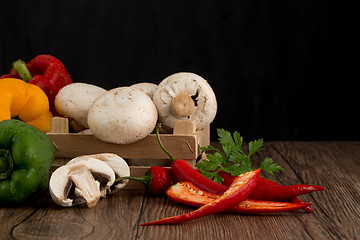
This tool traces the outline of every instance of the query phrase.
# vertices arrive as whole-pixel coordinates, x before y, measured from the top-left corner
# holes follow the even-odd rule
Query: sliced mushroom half
[[[57,204],[68,207],[86,202],[86,203],[89,208],[96,205],[101,196],[103,191],[111,186],[115,180],[115,175],[113,170],[105,163],[99,160],[93,159],[89,159],[86,161],[79,161],[73,164],[65,165],[56,169],[51,176],[49,186],[50,195]]]
[[[194,73],[182,72],[171,75],[163,80],[158,86],[154,93],[153,101],[158,111],[159,116],[158,121],[164,125],[164,128],[172,129],[174,127],[176,120],[194,119],[196,122],[197,129],[201,129],[210,124],[215,117],[217,110],[217,103],[215,95],[211,87],[205,79]]]
[[[100,153],[102,154],[86,155],[80,156],[73,159],[68,162],[67,164],[72,164],[81,161],[93,158],[94,159],[100,160],[102,161],[111,167],[115,174],[115,178],[124,177],[130,176],[130,169],[128,165],[125,160],[116,154],[110,153]],[[112,193],[116,192],[121,189],[125,187],[129,181],[128,179],[117,182],[111,192]]]

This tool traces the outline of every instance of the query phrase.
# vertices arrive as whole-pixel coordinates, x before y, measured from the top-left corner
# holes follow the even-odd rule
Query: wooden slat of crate
[[[152,166],[170,166],[169,158],[160,147],[155,134],[151,134],[142,140],[131,144],[122,145],[118,144],[106,143],[98,139],[91,134],[85,134],[69,133],[68,119],[56,117],[52,121],[52,127],[48,135],[54,142],[57,148],[56,157],[51,169],[54,170],[59,167],[66,164],[69,160],[77,156],[100,153],[115,153],[127,160],[130,168],[131,176],[139,177],[144,176],[146,171]],[[200,131],[196,131],[196,126],[194,121],[178,121],[175,126],[173,134],[160,134],[161,139],[166,148],[176,157],[186,160],[190,165],[195,166],[196,160],[200,153],[197,145],[206,146],[210,144],[210,125]],[[131,190],[144,190],[144,184],[134,181],[130,181],[124,189]]]
[[[134,143],[124,145],[118,144],[106,143],[98,139],[91,134],[68,133],[68,119],[56,117],[53,118],[51,131],[48,134],[55,144],[57,148],[56,158],[51,169],[54,169],[65,164],[71,159],[78,156],[92,154],[109,152],[114,153],[128,160],[132,172],[132,176],[143,176],[143,170],[155,165],[162,166],[170,166],[169,157],[163,152],[158,143],[155,134],[151,134],[144,139]],[[206,146],[210,144],[210,128],[209,126],[199,131],[195,131],[196,127],[194,121],[179,121],[176,125],[173,134],[161,134],[161,139],[167,149],[176,157],[186,160],[193,167],[196,163],[196,159],[200,153],[197,145]],[[137,166],[131,166],[132,162],[137,162]]]
[[[141,140],[131,144],[115,144],[103,142],[92,135],[84,135],[68,133],[67,134],[59,133],[48,134],[55,144],[58,150],[55,157],[67,158],[71,158],[82,155],[101,153],[114,153],[124,158],[162,159],[167,159],[168,157],[160,147],[156,139],[156,135],[152,134]],[[195,159],[198,155],[197,140],[197,135],[183,136],[177,136],[170,134],[161,134],[161,139],[165,147],[176,157],[184,159]]]

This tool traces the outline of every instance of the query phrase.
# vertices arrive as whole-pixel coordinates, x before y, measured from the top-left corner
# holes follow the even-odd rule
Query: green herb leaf
[[[257,140],[249,142],[249,157],[255,153],[260,150],[263,150],[263,139],[258,139],[260,140]]]
[[[230,133],[231,132],[228,132],[223,129],[218,129],[217,132],[219,137],[219,141],[222,145],[224,151],[227,157],[228,156],[229,156],[232,150],[232,148],[234,144],[234,142]]]
[[[241,137],[239,132],[235,131],[233,134],[234,140],[236,145],[238,149],[237,149],[238,151],[242,150],[243,138],[244,137]]]
[[[244,172],[248,172],[247,167],[242,164],[234,164],[226,168],[222,168],[222,170],[228,173],[229,173],[234,176],[237,176]]]
[[[259,168],[260,168],[264,171],[269,172],[267,173],[273,174],[274,172],[278,172],[284,169],[279,165],[273,162],[272,158],[270,158],[266,157]]]
[[[250,160],[248,156],[247,155],[240,152],[234,152],[230,155],[229,160],[230,162],[239,163],[243,163],[247,165],[247,166],[251,166]]]
[[[224,181],[224,178],[219,175],[217,171],[207,171],[201,170],[201,174],[202,174],[208,178],[211,179],[216,182],[221,184],[222,181]]]
[[[210,145],[206,146],[208,147],[199,147],[201,151],[205,151],[203,152],[210,151],[215,151],[222,155],[222,157],[226,158],[225,157],[223,154],[223,152],[216,148]]]
[[[251,163],[250,157],[254,154],[263,149],[263,139],[252,141],[249,142],[249,151],[247,155],[243,149],[243,137],[236,130],[232,135],[230,132],[223,129],[217,129],[218,139],[219,142],[222,146],[223,151],[220,150],[210,145],[206,147],[198,147],[203,151],[214,151],[215,153],[211,154],[207,154],[207,162],[206,160],[199,162],[196,166],[201,172],[205,176],[219,183],[223,182],[223,178],[218,173],[220,170],[229,173],[234,176],[237,176],[243,173],[254,170]],[[273,162],[271,158],[266,157],[260,167],[262,170],[272,174],[284,169],[281,166]]]

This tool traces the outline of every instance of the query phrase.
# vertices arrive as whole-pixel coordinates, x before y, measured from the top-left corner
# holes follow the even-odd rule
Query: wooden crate
[[[56,157],[52,166],[53,170],[65,164],[71,159],[78,156],[85,155],[103,153],[114,153],[125,159],[130,167],[131,176],[143,176],[150,166],[162,166],[169,167],[171,162],[168,156],[162,150],[156,138],[156,134],[151,134],[139,141],[129,144],[115,144],[103,142],[91,134],[73,133],[69,133],[69,122],[67,118],[53,117],[51,125],[51,129],[48,135],[55,144],[57,148]],[[206,146],[210,144],[210,125],[199,131],[196,131],[196,126],[195,121],[189,120],[176,122],[173,134],[161,134],[160,137],[165,147],[176,157],[186,160],[190,165],[195,166],[196,160],[201,154],[198,146]],[[131,180],[126,189],[144,189],[143,184]]]

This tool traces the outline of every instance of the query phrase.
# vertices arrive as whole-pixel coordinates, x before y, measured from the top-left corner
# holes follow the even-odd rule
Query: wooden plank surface
[[[103,142],[94,136],[91,132],[81,133],[69,133],[69,121],[67,118],[59,117],[53,117],[51,123],[51,129],[48,135],[52,140],[57,148],[56,155],[57,158],[73,158],[82,155],[86,155],[102,153],[114,153],[119,155],[124,158],[151,159],[167,159],[168,157],[160,147],[157,140],[156,134],[150,134],[142,140],[129,144],[115,144]],[[194,161],[200,154],[198,146],[206,146],[210,144],[210,127],[209,125],[200,130],[196,131],[196,125],[195,120],[178,120],[174,127],[173,134],[161,134],[160,137],[165,147],[177,157],[182,159]]]
[[[96,206],[90,209],[80,206],[65,208],[55,205],[47,192],[40,194],[21,206],[0,206],[0,239],[360,239],[360,229],[359,225],[360,213],[360,142],[266,142],[264,151],[253,156],[255,164],[259,164],[266,156],[272,157],[274,161],[282,165],[285,169],[282,173],[274,175],[273,179],[283,184],[295,184],[299,183],[320,185],[326,187],[326,191],[309,194],[299,197],[304,201],[311,201],[315,213],[307,213],[302,210],[292,212],[261,215],[243,215],[223,213],[205,217],[181,225],[167,226],[155,226],[139,227],[140,223],[180,214],[194,210],[194,208],[172,202],[164,196],[150,196],[142,191],[130,191],[124,190],[100,200]]]
[[[122,145],[123,144],[115,144],[103,142],[92,135],[87,135],[54,133],[48,135],[56,144],[58,151],[56,152],[56,156],[62,158],[72,158],[77,156],[102,153],[107,152],[118,154],[124,158],[136,158],[159,159],[167,159],[168,157],[160,147],[156,139],[156,134],[151,134],[141,140],[134,143]],[[184,159],[195,159],[198,155],[198,149],[194,146],[197,146],[197,139],[196,135],[186,136],[175,136],[171,134],[162,134],[161,139],[163,143],[168,149],[171,152],[176,156],[178,156]],[[195,147],[189,148],[189,145]],[[142,147],[146,145],[146,148]],[[149,153],[150,149],[152,153]]]

